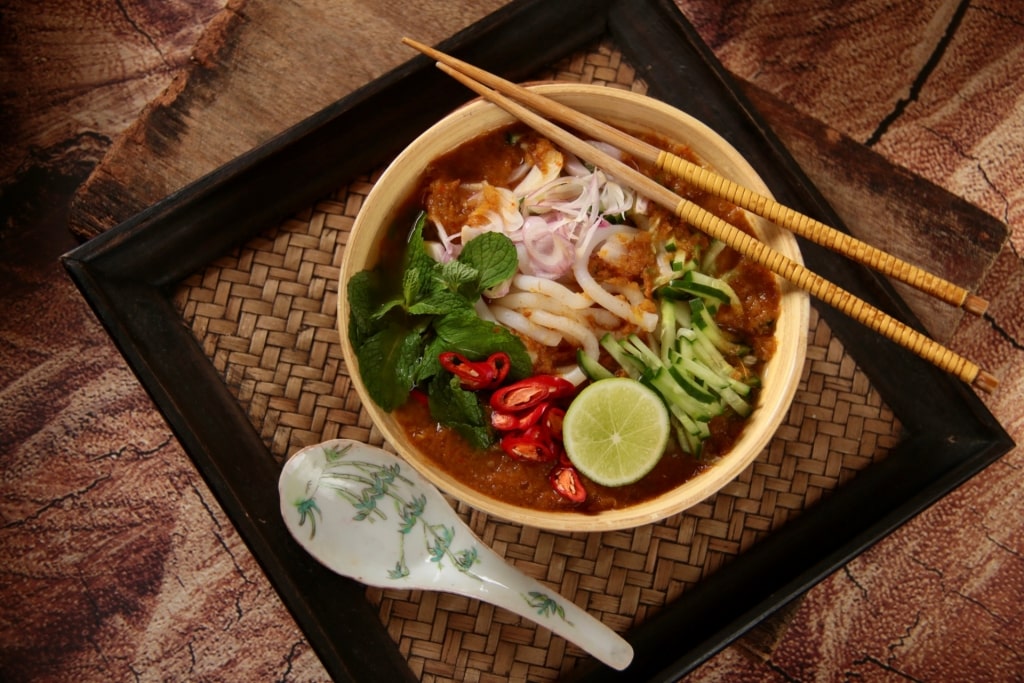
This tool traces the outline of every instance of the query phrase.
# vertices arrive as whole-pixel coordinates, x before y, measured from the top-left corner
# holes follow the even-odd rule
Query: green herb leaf
[[[514,245],[508,237],[503,234],[495,232],[486,232],[467,242],[460,253],[458,261],[477,269],[479,276],[477,296],[483,291],[500,284],[514,275],[518,266],[518,255]]]
[[[379,286],[378,279],[373,271],[363,271],[354,275],[347,284],[347,296],[350,312],[348,324],[348,334],[353,347],[358,348],[375,330],[374,316],[377,306],[374,302],[379,300]]]
[[[467,300],[474,301],[479,297],[481,290],[480,285],[480,272],[473,266],[456,259],[442,265],[440,271],[440,277],[444,285],[454,292],[458,293]]]
[[[429,386],[428,405],[432,416],[441,423],[453,428],[474,447],[485,450],[495,441],[486,415],[475,393],[462,389],[458,378],[445,371],[436,375]]]
[[[437,355],[451,349],[477,361],[499,350],[510,354],[512,379],[530,376],[533,366],[522,340],[507,329],[479,318],[474,308],[483,290],[505,281],[517,271],[518,255],[510,239],[501,233],[484,233],[466,244],[457,260],[441,265],[429,255],[422,236],[427,217],[421,212],[410,232],[400,279],[386,274],[386,270],[364,271],[353,276],[347,286],[350,312],[348,336],[356,350],[360,375],[372,399],[387,412],[404,404],[414,386],[426,386],[431,394],[430,408],[435,419],[458,430],[472,443],[486,447],[493,438],[476,394],[462,390],[457,380],[441,370]]]
[[[409,235],[404,267],[406,272],[411,271],[416,271],[419,278],[418,282],[422,287],[423,292],[429,291],[435,272],[439,265],[430,255],[426,249],[422,234],[423,229],[426,223],[426,212],[420,212],[417,217],[413,228]]]
[[[404,303],[402,299],[398,297],[394,297],[382,303],[378,309],[374,312],[373,317],[376,320],[381,320],[390,312],[396,309],[400,309],[404,310]]]
[[[410,307],[430,295],[434,286],[435,272],[433,267],[414,266],[405,270],[402,279],[402,293],[405,307]]]
[[[473,303],[457,293],[443,288],[432,291],[425,297],[408,308],[409,313],[417,315],[434,315],[443,316],[455,311],[467,311],[474,315]]]
[[[413,380],[423,352],[424,342],[418,330],[411,331],[392,324],[364,340],[356,349],[362,379],[373,400],[385,411],[390,411],[404,404],[413,385]]]
[[[437,345],[440,349],[456,351],[473,360],[480,360],[498,351],[503,351],[509,354],[511,363],[510,372],[511,376],[516,379],[526,377],[532,374],[532,362],[521,339],[504,327],[481,319],[472,311],[456,311],[434,322],[434,329],[440,340]]]
[[[441,366],[439,361],[439,357],[441,353],[447,350],[447,342],[442,338],[435,335],[424,347],[423,356],[417,368],[414,380],[415,384],[420,385],[430,380],[441,371]]]

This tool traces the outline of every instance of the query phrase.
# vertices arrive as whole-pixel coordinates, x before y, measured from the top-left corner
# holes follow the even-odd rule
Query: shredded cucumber
[[[716,258],[725,246],[714,241],[700,263],[684,253],[671,238],[664,246],[672,271],[654,290],[659,302],[659,327],[646,341],[633,332],[619,338],[608,332],[600,340],[601,347],[618,365],[624,374],[646,385],[658,393],[668,408],[675,435],[681,449],[697,457],[702,455],[704,441],[710,436],[709,421],[729,411],[744,417],[752,413],[751,390],[758,380],[747,372],[743,361],[751,354],[748,347],[735,341],[716,322],[715,313],[719,306],[741,306],[740,298],[724,278],[713,275]],[[601,380],[615,375],[581,350],[577,354],[580,367],[591,380]]]

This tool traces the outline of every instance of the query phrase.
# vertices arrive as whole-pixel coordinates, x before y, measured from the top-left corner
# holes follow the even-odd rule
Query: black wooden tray
[[[469,92],[440,73],[426,59],[418,57],[128,221],[65,255],[64,265],[163,414],[297,620],[330,674],[338,681],[412,680],[411,672],[364,595],[364,588],[319,566],[292,541],[279,515],[277,495],[278,465],[176,311],[171,298],[177,284],[224,253],[370,169],[378,167],[442,115],[469,98]],[[967,386],[825,306],[820,313],[903,425],[906,434],[887,458],[699,584],[626,636],[636,648],[636,662],[623,674],[589,663],[571,674],[574,680],[675,680],[1013,447],[1011,439]],[[524,0],[508,6],[445,42],[440,48],[514,80],[524,80],[557,59],[601,37],[609,38],[649,85],[649,93],[707,122],[744,154],[780,201],[838,227],[841,223],[670,0]],[[806,263],[839,285],[922,330],[921,325],[884,279],[813,245],[801,243]]]

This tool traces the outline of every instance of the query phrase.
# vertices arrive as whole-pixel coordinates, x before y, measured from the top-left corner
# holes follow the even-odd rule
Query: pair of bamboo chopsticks
[[[995,391],[999,379],[966,359],[776,251],[765,244],[561,128],[536,112],[564,123],[589,136],[608,143],[640,160],[679,176],[702,190],[724,199],[823,246],[975,314],[984,313],[988,302],[942,279],[696,165],[635,138],[611,126],[412,39],[404,38],[403,42],[437,61],[440,69],[578,157],[606,170],[636,191],[668,209],[687,222],[859,322],[969,384],[973,383],[986,392]]]

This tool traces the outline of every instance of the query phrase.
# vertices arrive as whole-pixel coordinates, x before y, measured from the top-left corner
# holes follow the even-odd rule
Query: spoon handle
[[[465,590],[455,589],[464,595],[491,603],[537,623],[578,646],[605,664],[618,670],[623,670],[631,663],[634,654],[632,646],[612,629],[572,602],[539,582],[509,565],[490,549],[483,546],[483,553],[494,556],[494,563],[487,562],[488,571],[481,576],[482,580],[475,591],[464,584]]]
[[[339,574],[373,586],[446,591],[491,603],[538,623],[616,669],[624,669],[633,659],[633,648],[614,631],[570,601],[512,566],[474,535],[437,490],[395,456],[379,449],[351,440],[334,440],[302,449],[284,465],[279,484],[281,513],[293,537],[316,559]]]

